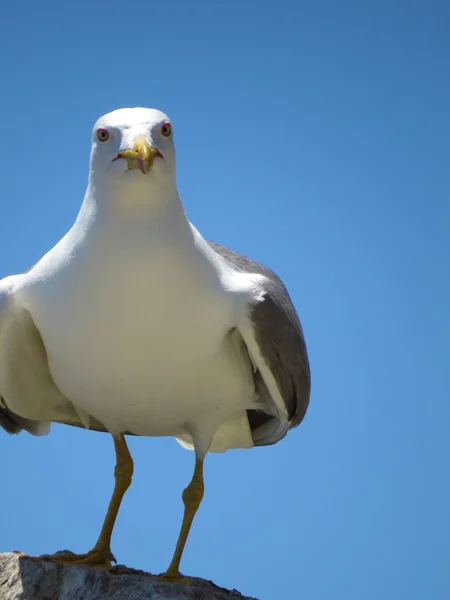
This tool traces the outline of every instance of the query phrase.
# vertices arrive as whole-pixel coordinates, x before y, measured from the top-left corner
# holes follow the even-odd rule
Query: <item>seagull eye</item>
[[[170,137],[172,133],[172,128],[170,123],[164,123],[161,128],[161,132],[164,137]]]
[[[106,142],[109,138],[109,132],[105,129],[101,128],[96,131],[98,140],[103,143]]]

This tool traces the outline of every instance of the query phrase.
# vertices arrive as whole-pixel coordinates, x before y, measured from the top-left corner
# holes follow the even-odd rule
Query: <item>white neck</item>
[[[133,236],[132,232],[151,232],[154,236],[159,230],[169,237],[176,236],[180,238],[179,242],[187,241],[192,238],[191,226],[187,218],[177,190],[175,179],[159,178],[151,173],[147,175],[134,171],[118,177],[105,176],[91,171],[88,185],[84,199],[74,227],[82,237],[92,228],[104,231],[111,228],[117,232],[123,231],[125,235]]]
[[[162,210],[170,204],[181,204],[176,184],[175,177],[160,177],[158,173],[150,173],[145,175],[138,171],[130,171],[117,175],[107,172],[91,170],[84,202],[89,199],[95,203],[99,210],[117,210],[121,212],[130,212],[137,210],[140,214]]]
[[[129,257],[138,252],[137,248],[145,248],[150,245],[159,247],[165,256],[172,255],[178,259],[194,251],[194,235],[181,202],[176,185],[161,187],[158,181],[148,179],[140,173],[133,173],[133,179],[119,180],[109,182],[101,181],[91,178],[79,213],[71,232],[71,239],[76,244],[89,238],[94,245],[109,250],[114,247],[119,253],[124,252]]]

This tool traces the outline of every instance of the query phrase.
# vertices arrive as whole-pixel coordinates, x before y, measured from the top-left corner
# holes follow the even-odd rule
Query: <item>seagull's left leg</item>
[[[181,529],[172,560],[167,570],[160,578],[164,580],[182,580],[183,578],[179,571],[179,567],[184,548],[188,537],[193,520],[202,500],[204,492],[203,467],[204,457],[197,456],[196,459],[194,473],[190,483],[183,492],[182,498],[185,506],[184,514]]]
[[[93,549],[87,553],[79,555],[68,552],[57,553],[48,557],[54,561],[60,563],[81,564],[99,567],[108,568],[112,567],[111,562],[115,560],[110,548],[113,529],[123,497],[131,483],[134,467],[133,461],[125,440],[124,435],[117,437],[113,436],[116,454],[116,464],[114,473],[115,479],[115,486],[99,537]]]

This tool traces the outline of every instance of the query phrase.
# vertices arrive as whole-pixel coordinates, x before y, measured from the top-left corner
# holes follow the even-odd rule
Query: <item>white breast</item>
[[[239,352],[227,334],[235,322],[235,296],[225,290],[214,267],[188,237],[181,245],[158,235],[152,236],[146,228],[134,228],[131,236],[121,223],[120,230],[98,229],[71,250],[70,260],[58,260],[61,267],[56,269],[50,278],[40,278],[29,288],[27,302],[46,347],[52,376],[63,393],[105,424],[144,435],[174,435],[184,430],[185,422],[206,418],[220,422],[250,406],[254,399],[250,365],[245,353]]]

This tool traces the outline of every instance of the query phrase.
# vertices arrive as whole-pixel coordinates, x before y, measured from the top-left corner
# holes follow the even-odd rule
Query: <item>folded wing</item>
[[[14,292],[23,275],[16,275],[0,280],[0,426],[11,435],[25,430],[34,435],[45,435],[50,431],[50,422],[61,422],[77,426],[90,426],[90,417],[82,412],[66,398],[54,383],[49,370],[46,351],[40,334],[29,312],[21,303]]]
[[[248,307],[248,313],[239,324],[237,328],[244,341],[255,370],[254,376],[255,386],[263,406],[260,410],[248,410],[248,417],[255,445],[267,445],[275,443],[285,436],[288,430],[300,424],[304,417],[309,404],[311,381],[309,362],[302,327],[287,290],[278,276],[265,266],[213,242],[207,243],[235,269],[242,272],[264,275],[263,285],[264,291],[263,299]]]

